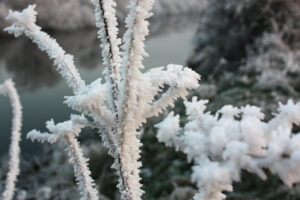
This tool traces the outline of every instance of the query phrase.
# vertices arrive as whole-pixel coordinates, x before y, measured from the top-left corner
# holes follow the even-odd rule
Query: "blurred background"
[[[278,101],[285,102],[289,99],[298,101],[300,96],[299,73],[300,50],[300,0],[157,0],[153,10],[154,14],[150,21],[150,33],[146,41],[146,50],[149,54],[144,63],[146,70],[154,67],[165,66],[171,63],[185,65],[197,71],[202,77],[199,89],[190,94],[201,98],[210,100],[209,111],[214,112],[225,104],[231,104],[238,106],[249,104],[260,106],[268,119],[276,109]],[[74,55],[76,65],[83,78],[88,84],[102,75],[100,45],[94,25],[94,16],[93,7],[89,0],[0,0],[0,83],[9,78],[14,80],[21,97],[24,115],[23,124],[22,157],[20,181],[18,183],[17,200],[47,200],[53,199],[58,200],[79,199],[72,170],[62,144],[51,145],[34,143],[25,139],[25,134],[32,129],[45,131],[45,122],[52,118],[57,122],[69,119],[71,110],[63,104],[64,97],[72,94],[70,90],[55,69],[45,53],[41,52],[31,41],[23,37],[15,39],[2,30],[10,24],[5,20],[9,9],[20,10],[33,3],[37,4],[38,23],[48,33],[69,53]],[[184,155],[159,143],[155,137],[156,131],[152,126],[161,120],[165,115],[151,119],[144,126],[142,156],[143,167],[141,171],[145,192],[144,199],[170,200],[183,200],[192,198],[196,188],[189,178],[191,170]],[[104,199],[118,199],[119,195],[116,189],[116,177],[110,167],[112,161],[101,144],[100,137],[87,128],[79,138],[85,153],[89,157],[92,174]],[[289,188],[283,186],[277,178],[271,175],[266,183],[244,171],[242,183],[235,184],[235,192],[228,195],[228,199],[256,199],[300,199],[300,187]],[[0,157],[1,161],[0,174],[0,188],[3,184],[7,168],[7,153],[10,140],[11,110],[8,99],[0,97]],[[125,31],[124,22],[127,12],[128,0],[117,0],[118,6],[117,10],[120,37]],[[182,102],[178,101],[174,110],[184,117]]]

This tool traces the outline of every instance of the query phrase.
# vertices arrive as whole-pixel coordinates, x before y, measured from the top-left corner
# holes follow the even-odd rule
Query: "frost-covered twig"
[[[13,34],[17,37],[23,34],[29,38],[35,43],[36,43],[41,50],[46,52],[50,58],[54,60],[54,65],[56,65],[58,70],[71,88],[75,91],[85,86],[84,82],[81,78],[74,64],[73,56],[66,54],[64,50],[58,45],[58,43],[47,34],[45,32],[41,31],[41,27],[35,25],[37,12],[35,10],[36,5],[31,5],[25,9],[21,12],[13,11],[10,10],[7,19],[13,22],[13,25],[5,29],[8,33]]]
[[[268,168],[272,172],[278,175],[285,184],[289,186],[300,181],[300,134],[292,134],[293,124],[300,125],[300,103],[294,104],[291,100],[285,105],[279,104],[278,112],[273,119],[266,123],[262,121],[264,116],[258,107],[248,105],[241,108],[236,108],[229,105],[225,106],[214,115],[204,111],[208,101],[198,101],[194,97],[192,102],[185,102],[188,123],[181,129],[179,125],[179,116],[172,113],[162,122],[156,126],[159,128],[157,138],[168,146],[175,146],[176,149],[184,152],[187,156],[189,161],[193,160],[195,164],[193,168],[192,179],[197,185],[199,189],[199,193],[193,198],[196,200],[221,200],[226,198],[222,191],[232,191],[232,181],[240,181],[240,173],[242,169],[256,174],[263,179],[267,179],[263,169]]]
[[[117,23],[116,13],[115,9],[116,3],[112,0],[91,0],[95,7],[96,26],[99,28],[98,35],[101,41],[101,45],[103,62],[104,66],[106,66],[105,71],[106,76],[106,80],[109,85],[110,90],[109,94],[112,110],[117,114],[118,111],[119,87],[120,78],[119,71],[121,61],[120,58],[119,46],[121,41],[117,36],[118,32]]]
[[[77,111],[83,112],[84,114],[91,115],[99,122],[106,125],[112,123],[114,119],[113,118],[112,114],[107,105],[105,105],[107,99],[105,93],[107,92],[106,88],[101,83],[101,79],[95,81],[91,84],[86,86],[84,82],[81,78],[74,64],[73,56],[66,54],[64,50],[60,47],[54,39],[50,38],[50,36],[44,32],[42,32],[40,27],[35,24],[36,20],[36,16],[35,5],[31,5],[25,9],[21,12],[15,11],[10,11],[7,19],[12,21],[13,25],[5,29],[8,32],[15,35],[17,37],[24,34],[31,39],[35,43],[36,43],[41,50],[47,52],[50,58],[54,60],[54,65],[56,65],[58,70],[65,79],[68,84],[73,90],[77,97],[69,97],[73,103],[66,102],[70,107]]]
[[[54,124],[53,120],[47,122],[47,128],[52,133],[42,133],[36,130],[33,130],[27,134],[27,138],[31,139],[33,141],[46,142],[53,143],[57,141],[61,138],[63,138],[65,143],[67,147],[68,154],[70,158],[70,162],[74,165],[74,172],[81,196],[81,200],[99,200],[98,192],[95,188],[95,184],[91,177],[91,173],[88,167],[87,160],[83,155],[83,154],[78,141],[75,136],[78,136],[81,130],[86,123],[86,119],[80,116],[73,115],[70,120],[62,123]]]
[[[130,11],[126,20],[127,30],[125,34],[121,54],[118,46],[120,41],[117,37],[117,23],[115,13],[115,2],[111,0],[91,0],[95,7],[96,24],[99,29],[98,35],[101,41],[103,61],[106,68],[106,82],[102,83],[100,78],[89,85],[85,85],[74,66],[72,59],[59,47],[57,43],[35,25],[36,17],[35,6],[30,6],[21,12],[10,12],[9,17],[14,23],[7,31],[18,36],[23,33],[37,43],[40,48],[48,53],[49,57],[53,58],[60,72],[74,91],[74,95],[66,98],[65,103],[74,110],[92,118],[93,129],[97,125],[102,137],[105,146],[109,149],[109,153],[115,161],[112,167],[116,169],[119,180],[118,187],[120,191],[122,200],[140,200],[143,193],[140,182],[139,169],[142,164],[138,161],[141,144],[137,130],[150,117],[157,114],[170,105],[179,97],[184,98],[187,94],[187,90],[198,88],[199,75],[189,69],[174,65],[170,65],[166,68],[156,68],[155,73],[164,75],[160,78],[153,77],[154,73],[142,73],[143,66],[142,61],[146,53],[144,49],[144,40],[149,31],[147,19],[151,16],[151,9],[155,0],[130,0]],[[34,140],[45,141],[52,143],[61,137],[57,134],[44,134],[34,131],[27,136]],[[167,93],[163,94],[163,87],[169,87]],[[161,99],[155,100],[156,95],[161,95]],[[122,63],[119,61],[122,54]]]
[[[9,170],[7,174],[6,185],[5,183],[5,188],[2,194],[2,199],[5,200],[11,200],[13,197],[15,190],[15,186],[19,172],[20,154],[20,148],[19,144],[21,139],[21,132],[20,134],[22,123],[22,107],[19,98],[19,96],[15,88],[14,83],[10,80],[8,80],[3,83],[5,84],[0,85],[0,94],[4,95],[9,97],[12,107],[13,113],[12,126],[11,141],[9,153]]]
[[[141,72],[140,70],[144,68],[143,63],[142,65],[143,57],[147,55],[144,48],[144,41],[149,32],[148,25],[150,24],[146,21],[152,14],[150,12],[155,1],[153,0],[130,0],[130,10],[125,22],[126,22],[127,31],[125,32],[123,40],[124,43],[122,47],[123,51],[122,63],[121,67],[122,73],[122,80],[121,87],[122,91],[121,96],[121,101],[122,107],[120,111],[121,119],[126,119],[129,114],[128,112],[132,112],[135,108],[136,101],[135,97],[137,92],[137,86],[139,79],[141,76]]]
[[[118,127],[120,138],[120,158],[119,156],[120,172],[121,176],[119,180],[119,187],[124,191],[121,191],[122,199],[139,200],[143,193],[140,182],[139,171],[141,164],[138,160],[141,157],[139,156],[141,143],[137,138],[137,130],[136,132],[137,123],[135,122],[136,116],[135,116],[137,109],[144,109],[137,107],[137,93],[138,95],[137,87],[142,76],[140,69],[144,68],[142,62],[143,56],[147,55],[144,49],[144,41],[149,32],[147,19],[151,16],[150,12],[154,3],[154,0],[130,0],[130,11],[125,21],[127,29],[124,35],[122,48],[124,52],[122,57],[121,74],[122,81],[120,87],[121,91],[120,98],[120,121]],[[150,87],[144,81],[145,91]]]
[[[180,97],[183,98],[188,95],[188,89],[194,89],[198,87],[198,80],[200,80],[200,76],[196,73],[194,73],[191,69],[187,68],[183,68],[182,66],[178,65],[168,65],[166,70],[150,70],[149,76],[151,80],[152,87],[162,88],[164,85],[168,85],[169,87],[168,91],[163,94],[160,98],[154,101],[151,105],[147,107],[144,116],[144,120],[152,116],[156,116],[161,112],[168,106],[173,106],[173,101]],[[154,90],[153,97],[156,95],[158,90]]]

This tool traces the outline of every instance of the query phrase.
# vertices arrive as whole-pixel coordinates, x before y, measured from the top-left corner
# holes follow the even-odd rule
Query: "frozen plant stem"
[[[19,98],[19,96],[15,88],[14,83],[10,80],[8,80],[3,83],[5,84],[0,85],[0,94],[4,95],[9,97],[11,103],[13,114],[12,125],[11,142],[9,152],[9,170],[7,174],[7,177],[4,191],[2,194],[2,199],[5,200],[11,200],[13,197],[15,190],[15,185],[17,180],[17,176],[19,175],[20,152],[20,148],[19,144],[21,139],[21,132],[20,134],[22,123],[22,107]]]
[[[126,20],[126,31],[123,38],[123,44],[120,51],[121,39],[117,38],[118,32],[115,7],[116,3],[112,0],[91,0],[95,8],[96,25],[99,29],[98,34],[101,44],[105,80],[104,84],[100,78],[86,86],[75,67],[72,56],[65,53],[59,45],[36,25],[36,16],[35,5],[31,5],[21,12],[10,11],[8,18],[14,24],[5,30],[17,37],[23,34],[33,40],[41,50],[46,51],[67,83],[74,90],[74,95],[66,98],[65,103],[73,109],[89,117],[93,122],[86,122],[87,126],[97,127],[101,134],[104,145],[109,149],[109,153],[114,159],[113,167],[119,177],[117,187],[119,188],[122,200],[140,200],[143,193],[140,182],[139,169],[142,165],[139,161],[141,144],[137,131],[149,117],[156,116],[169,106],[173,106],[176,99],[183,98],[188,94],[188,90],[198,88],[200,76],[190,69],[182,66],[171,64],[166,67],[155,68],[145,73],[141,71],[144,67],[142,61],[147,54],[144,49],[144,41],[149,32],[147,19],[152,15],[151,10],[155,0],[130,0],[130,10]],[[47,137],[50,141],[57,136],[43,134],[40,138]],[[163,93],[164,86],[170,88],[167,92]],[[28,137],[33,138],[33,134]],[[80,190],[86,192],[88,190]]]
[[[103,64],[105,67],[105,71],[104,71],[107,83],[109,84],[110,89],[109,96],[111,104],[111,107],[115,114],[116,121],[118,121],[117,111],[118,101],[120,76],[119,75],[120,61],[120,57],[119,46],[121,42],[117,37],[118,32],[117,25],[117,19],[115,15],[115,7],[116,5],[114,1],[108,0],[92,0],[92,2],[95,7],[96,26],[99,28],[98,35],[99,40],[100,38],[101,44]]]
[[[57,142],[62,137],[66,145],[68,153],[70,160],[74,167],[74,172],[79,190],[81,195],[81,200],[97,200],[99,199],[97,190],[95,188],[95,184],[91,177],[91,173],[88,167],[87,160],[83,155],[78,141],[74,136],[78,136],[81,130],[86,125],[86,121],[83,117],[72,115],[71,120],[62,123],[54,124],[53,120],[47,122],[47,126],[48,130],[53,133],[42,133],[38,131],[34,130],[28,133],[27,138],[28,138],[34,141],[36,140],[40,142],[47,142],[51,143]]]

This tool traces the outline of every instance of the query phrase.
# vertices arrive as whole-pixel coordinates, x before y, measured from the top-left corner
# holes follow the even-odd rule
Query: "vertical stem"
[[[97,190],[95,189],[95,185],[91,177],[91,173],[87,165],[87,159],[85,158],[84,157],[79,145],[79,143],[72,133],[69,133],[64,136],[65,140],[66,145],[67,144],[68,153],[71,159],[70,160],[74,167],[74,172],[81,195],[83,200],[97,200],[99,199]]]
[[[139,157],[141,143],[137,137],[137,130],[136,132],[137,123],[135,114],[137,110],[137,97],[140,91],[137,90],[137,86],[142,75],[141,70],[143,66],[142,62],[143,56],[147,55],[144,49],[144,40],[149,31],[148,28],[149,23],[145,20],[151,15],[150,12],[155,0],[130,0],[130,10],[126,20],[126,24],[127,30],[124,36],[122,49],[124,51],[122,63],[121,68],[122,66],[122,80],[120,88],[122,93],[120,97],[120,120],[118,126],[118,132],[120,139],[120,148],[119,153],[120,171],[122,175],[122,180],[125,188],[122,194],[122,199],[127,200],[140,200],[143,193],[140,182],[139,169],[141,165],[138,160],[140,156]]]
[[[98,35],[101,41],[101,44],[103,63],[105,66],[105,70],[106,80],[108,83],[110,88],[109,95],[111,107],[115,114],[116,120],[118,120],[117,114],[118,110],[119,88],[120,77],[119,73],[120,59],[120,54],[118,45],[120,44],[120,39],[117,38],[117,34],[118,30],[117,25],[117,20],[115,14],[115,2],[112,0],[91,0],[95,7],[96,25],[99,28]]]
[[[13,82],[9,80],[10,81],[6,81],[2,87],[0,85],[0,92],[9,97],[12,106],[13,112],[12,126],[11,141],[9,153],[9,170],[7,174],[6,184],[5,187],[4,191],[2,195],[3,200],[11,200],[13,197],[15,189],[15,186],[19,172],[19,166],[20,160],[19,158],[20,154],[20,150],[19,143],[21,139],[21,134],[20,132],[22,124],[22,108],[17,91],[16,90]]]

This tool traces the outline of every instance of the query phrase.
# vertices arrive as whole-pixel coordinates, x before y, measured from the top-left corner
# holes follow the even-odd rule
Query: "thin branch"
[[[73,165],[74,169],[74,174],[82,197],[81,200],[99,200],[98,192],[95,188],[95,183],[91,177],[91,173],[88,167],[87,160],[83,155],[78,141],[75,136],[77,136],[87,123],[86,119],[82,116],[72,115],[70,120],[65,122],[54,124],[53,120],[47,122],[47,128],[52,133],[42,133],[38,131],[34,130],[27,134],[27,138],[34,140],[32,141],[38,140],[39,142],[43,142],[48,141],[46,142],[53,143],[59,140],[57,139],[63,138],[65,143],[67,147],[69,158],[70,156],[70,161]]]
[[[64,140],[67,146],[68,153],[71,159],[70,160],[74,167],[74,172],[81,195],[83,200],[99,200],[98,193],[98,192],[95,188],[95,184],[92,178],[91,177],[91,173],[88,167],[87,161],[88,161],[83,155],[78,140],[75,138],[73,133],[69,133],[64,136]]]
[[[156,100],[150,104],[145,106],[146,107],[141,118],[140,117],[141,123],[145,122],[148,117],[156,116],[169,106],[174,106],[174,102],[179,98],[184,98],[188,95],[188,90],[195,89],[199,86],[199,82],[200,76],[189,68],[184,68],[183,66],[170,64],[165,68],[160,68],[152,70],[146,75],[150,78],[152,86],[152,91],[150,98],[154,97],[161,89],[162,85],[168,86],[170,88],[165,92]]]
[[[118,129],[120,140],[119,160],[121,177],[119,179],[119,186],[121,188],[121,198],[128,200],[140,200],[143,193],[141,188],[139,172],[140,162],[138,162],[139,156],[139,148],[141,144],[137,138],[137,134],[135,128],[137,126],[134,119],[135,118],[134,114],[137,109],[137,98],[138,94],[137,87],[138,82],[142,74],[140,70],[144,67],[142,63],[143,57],[147,55],[144,49],[144,41],[146,36],[149,32],[148,25],[150,24],[145,20],[151,16],[150,11],[154,3],[154,0],[130,0],[130,10],[126,20],[126,24],[127,30],[122,41],[124,42],[122,48],[124,52],[121,68],[122,72],[121,77],[122,77],[120,103],[120,119]]]
[[[9,153],[9,170],[7,174],[7,177],[4,191],[2,194],[2,199],[5,200],[11,200],[13,197],[15,190],[15,186],[20,169],[19,170],[20,157],[19,159],[20,153],[20,148],[19,144],[21,139],[21,132],[20,134],[22,123],[22,107],[19,98],[19,96],[14,86],[14,84],[11,80],[7,80],[3,85],[0,85],[0,94],[2,94],[9,97],[13,111],[11,141]]]
[[[41,133],[41,132],[34,129],[35,130],[30,131],[27,135],[27,139],[31,139],[33,142],[37,141],[41,143],[47,142],[51,144],[55,143],[60,137],[59,135],[47,133]]]
[[[35,24],[36,20],[36,16],[37,12],[35,10],[36,5],[32,5],[25,9],[21,12],[15,11],[10,10],[7,19],[13,22],[13,25],[9,27],[4,29],[6,31],[11,34],[13,34],[17,37],[24,34],[29,38],[35,43],[36,43],[41,50],[47,53],[57,67],[58,71],[66,81],[69,87],[73,88],[74,92],[81,88],[85,86],[84,82],[81,78],[74,64],[73,56],[66,54],[64,50],[60,47],[56,40],[51,38],[49,35],[42,31],[40,27]]]
[[[120,57],[119,46],[121,42],[119,38],[117,38],[118,29],[117,26],[117,21],[115,12],[115,8],[116,4],[113,0],[91,0],[95,7],[96,25],[99,29],[98,33],[98,37],[101,41],[101,45],[103,62],[106,68],[105,67],[106,80],[109,85],[110,91],[108,91],[111,101],[112,110],[114,111],[116,120],[118,120],[118,114],[117,116],[118,109],[119,89],[120,75],[119,77]]]
[[[121,67],[122,72],[121,77],[122,75],[121,92],[122,90],[121,99],[121,103],[122,107],[120,111],[120,124],[124,122],[127,117],[128,112],[135,110],[135,109],[132,110],[136,104],[136,94],[138,93],[136,88],[138,83],[139,77],[143,77],[142,76],[140,69],[144,68],[142,62],[144,56],[148,56],[144,49],[144,44],[145,38],[149,32],[148,26],[149,24],[146,19],[151,16],[151,10],[155,0],[130,0],[130,10],[128,15],[126,19],[126,24],[127,30],[124,36],[123,41],[124,43],[122,47],[123,51],[124,51],[122,60],[123,59]]]

